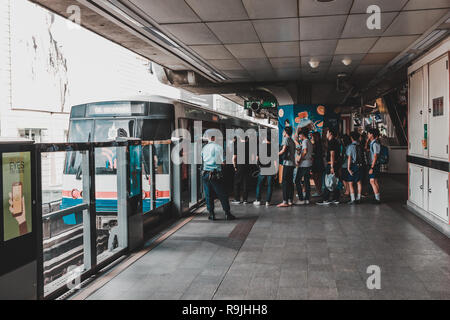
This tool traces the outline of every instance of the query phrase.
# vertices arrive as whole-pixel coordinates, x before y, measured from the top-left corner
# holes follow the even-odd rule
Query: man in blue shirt
[[[375,197],[375,204],[381,204],[380,195],[380,189],[378,179],[380,172],[380,165],[378,160],[380,155],[381,146],[378,140],[380,134],[378,129],[370,129],[368,132],[368,136],[370,143],[369,147],[370,151],[369,168],[369,175],[370,183],[372,187]]]
[[[236,218],[231,214],[228,196],[224,188],[224,179],[222,173],[222,166],[224,159],[223,148],[215,142],[215,136],[211,136],[208,144],[204,146],[201,153],[203,164],[202,178],[206,202],[209,215],[209,220],[215,220],[214,205],[214,199],[212,193],[213,190],[221,202],[222,207],[225,212],[225,216],[226,220],[232,220]]]

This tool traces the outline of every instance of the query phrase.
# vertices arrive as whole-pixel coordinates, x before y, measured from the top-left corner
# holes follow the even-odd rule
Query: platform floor
[[[378,206],[367,203],[355,206],[344,205],[325,207],[314,205],[279,209],[274,206],[268,208],[249,205],[232,206],[232,212],[239,218],[234,221],[208,221],[206,214],[201,214],[94,293],[88,299],[450,299],[450,240],[427,224],[403,208],[406,198],[406,176],[384,177],[384,203]],[[368,277],[367,268],[370,264],[381,268],[381,290],[368,290],[366,283]],[[276,200],[280,200],[281,192],[277,191],[275,195]],[[217,217],[223,217],[218,209]]]

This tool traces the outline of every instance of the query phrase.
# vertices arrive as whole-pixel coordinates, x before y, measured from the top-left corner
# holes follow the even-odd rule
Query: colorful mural
[[[326,107],[322,105],[288,105],[286,106],[280,106],[278,109],[278,115],[280,135],[280,144],[282,139],[282,132],[286,126],[292,126],[294,132],[299,128],[308,127],[311,132],[318,132],[322,133],[324,126]]]

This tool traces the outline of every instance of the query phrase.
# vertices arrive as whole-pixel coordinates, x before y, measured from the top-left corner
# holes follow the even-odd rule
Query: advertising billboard
[[[13,153],[3,153],[2,158],[3,207],[4,242],[32,232],[32,203],[31,168],[31,156],[30,152],[17,152]]]

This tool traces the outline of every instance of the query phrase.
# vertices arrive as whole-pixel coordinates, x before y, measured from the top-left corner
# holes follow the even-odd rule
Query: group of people
[[[326,138],[324,142],[319,132],[310,133],[309,128],[299,128],[295,134],[292,127],[286,126],[283,131],[281,149],[278,154],[278,162],[266,164],[262,164],[259,160],[259,149],[256,158],[259,167],[275,165],[281,165],[283,200],[277,207],[289,207],[295,204],[306,205],[310,204],[312,197],[322,196],[322,200],[316,203],[320,205],[340,204],[341,189],[350,197],[349,204],[357,204],[362,200],[364,187],[368,187],[369,182],[374,195],[374,202],[380,204],[380,188],[378,182],[380,171],[380,156],[381,146],[379,140],[380,132],[376,129],[369,129],[367,135],[356,132],[338,137],[336,132],[332,127],[326,131]],[[202,178],[207,207],[210,220],[215,220],[213,192],[221,202],[227,221],[235,218],[231,213],[227,192],[225,187],[222,167],[223,163],[217,162],[217,154],[223,154],[223,148],[216,143],[214,137],[210,137],[210,142],[202,149],[202,157],[203,165]],[[234,199],[231,204],[248,204],[248,193],[249,181],[252,174],[249,163],[250,155],[248,138],[244,140],[245,148],[245,163],[239,164],[237,160],[237,138],[233,143],[233,162],[234,176],[233,187]],[[265,200],[265,206],[271,206],[273,187],[277,175],[265,174],[264,170],[259,170],[257,177],[256,194],[256,200],[252,203],[257,206],[263,205],[262,196],[265,182],[267,186]],[[266,149],[270,158],[271,142],[270,135],[262,142],[268,145]],[[311,195],[311,178],[314,182],[316,192]],[[298,201],[293,201],[296,188]],[[334,185],[328,181],[335,181]],[[241,189],[243,192],[241,201]]]
[[[297,188],[298,204],[309,204],[311,199],[311,191],[310,180],[312,175],[316,189],[314,196],[322,195],[322,201],[317,202],[318,205],[340,204],[341,189],[344,189],[350,197],[349,204],[356,204],[361,201],[364,183],[369,180],[374,196],[374,203],[379,204],[381,200],[378,180],[380,172],[380,156],[381,146],[379,140],[380,133],[378,129],[369,129],[366,140],[366,136],[355,131],[348,135],[344,135],[339,139],[336,132],[333,128],[327,129],[325,147],[323,147],[322,140],[318,132],[312,133],[312,143],[309,137],[309,129],[301,128],[294,135],[292,127],[286,127],[283,132],[282,148],[279,154],[282,159],[282,173],[283,201],[277,207],[288,207],[294,205],[294,189]],[[329,178],[339,183],[334,185],[326,183]],[[297,171],[294,179],[294,170]]]

